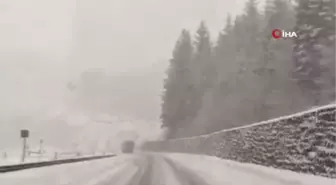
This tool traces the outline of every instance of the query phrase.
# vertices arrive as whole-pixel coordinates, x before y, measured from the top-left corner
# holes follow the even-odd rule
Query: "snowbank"
[[[224,160],[216,157],[211,156],[197,155],[189,155],[174,153],[164,155],[177,162],[194,171],[199,175],[203,177],[213,184],[216,185],[230,184],[235,185],[235,184],[240,185],[244,184],[255,185],[314,185],[318,184],[329,185],[335,185],[335,180],[333,179],[322,177],[312,175],[302,174],[286,170],[274,169],[258,165],[242,163],[228,160]]]

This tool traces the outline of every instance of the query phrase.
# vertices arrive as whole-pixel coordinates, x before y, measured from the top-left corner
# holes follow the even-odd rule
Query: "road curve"
[[[293,172],[273,169],[265,167],[248,164],[244,164],[232,161],[223,160],[209,156],[201,156],[186,154],[177,154],[171,153],[167,154],[140,153],[136,154],[125,154],[112,158],[68,164],[25,170],[7,173],[0,175],[0,184],[3,185],[243,185],[247,184],[252,185],[314,185],[318,184],[329,185],[334,185],[333,179],[319,177],[300,174]]]
[[[107,180],[106,180],[95,185],[152,185],[210,185],[206,181],[191,170],[184,167],[161,155],[155,154],[137,154],[139,155],[134,155],[134,157],[127,167],[122,170],[119,174],[115,174]]]
[[[138,154],[126,154],[120,155],[114,158],[104,159],[73,164],[67,164],[33,169],[25,170],[3,174],[0,175],[0,184],[3,185],[77,185],[156,185],[211,185],[206,183],[199,177],[190,170],[184,168],[174,162],[163,155],[157,154],[140,153]]]

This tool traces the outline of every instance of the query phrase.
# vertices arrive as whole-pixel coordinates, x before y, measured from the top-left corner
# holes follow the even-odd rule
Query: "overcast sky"
[[[77,10],[81,16],[85,15],[88,16],[87,21],[96,17],[95,22],[103,22],[110,32],[108,39],[112,41],[111,45],[116,52],[122,56],[131,53],[136,56],[136,61],[132,61],[129,57],[124,59],[118,58],[117,68],[120,63],[132,63],[132,65],[143,65],[144,62],[152,62],[161,57],[168,57],[175,41],[182,28],[194,29],[202,19],[206,21],[211,30],[218,30],[222,28],[224,24],[227,12],[239,12],[245,0],[228,1],[218,0],[79,0],[32,0],[0,0],[1,16],[0,15],[1,36],[0,49],[15,50],[21,49],[37,51],[55,55],[66,54],[71,46],[72,32],[72,20]]]
[[[69,79],[69,74],[78,75],[81,70],[94,67],[106,68],[116,74],[120,73],[146,70],[152,63],[163,62],[169,59],[174,45],[181,29],[186,28],[194,31],[201,20],[205,20],[214,37],[217,36],[219,30],[223,28],[226,16],[229,12],[234,14],[241,11],[245,0],[228,1],[224,0],[76,0],[27,0],[0,0],[0,81],[2,88],[0,99],[1,103],[0,108],[1,112],[0,116],[6,116],[10,114],[27,115],[56,112],[60,109],[66,110],[64,102],[67,96],[64,85]],[[87,46],[79,43],[87,36],[92,42]],[[159,103],[153,108],[159,109]],[[13,54],[18,59],[13,60]],[[26,60],[27,56],[34,58]]]
[[[240,12],[245,0],[230,1],[216,0],[86,0],[77,1],[73,0],[1,0],[0,5],[0,54],[4,55],[0,63],[2,73],[5,77],[1,81],[9,93],[18,93],[12,91],[19,91],[20,99],[32,99],[28,96],[33,95],[39,97],[60,94],[57,90],[52,87],[58,88],[57,84],[63,85],[69,73],[91,67],[97,67],[108,68],[115,73],[138,70],[138,68],[147,68],[152,63],[165,61],[170,57],[172,49],[182,28],[194,30],[201,20],[205,20],[215,36],[224,25],[227,12],[235,13]],[[41,55],[39,61],[22,60],[14,62],[6,59],[7,55],[15,55],[15,51],[19,56],[24,52],[36,52],[32,55]],[[76,53],[78,46],[78,40],[86,36],[86,31],[97,45],[92,42],[85,48]],[[68,55],[79,55],[87,60],[69,58]],[[25,93],[20,92],[24,87]],[[3,96],[8,101],[13,101]]]

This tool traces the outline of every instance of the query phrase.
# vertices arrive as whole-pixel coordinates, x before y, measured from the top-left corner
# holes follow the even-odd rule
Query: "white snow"
[[[123,168],[125,171],[129,165],[130,164],[125,163],[123,164],[118,165],[120,166],[116,166],[110,170],[105,171],[104,173],[98,174],[98,176],[97,176],[89,181],[90,182],[85,183],[85,185],[91,185],[104,184],[105,181],[112,177],[114,176],[112,175],[118,175],[117,173],[123,172]],[[128,172],[129,175],[134,175],[137,171],[139,169],[132,167]],[[126,179],[128,178],[123,178]]]
[[[12,157],[13,158],[1,159],[0,162],[0,166],[9,165],[22,164],[21,160],[20,158]],[[53,159],[47,156],[42,156],[41,158],[37,157],[30,157],[26,158],[26,159],[23,163],[29,163],[36,162],[49,161]]]
[[[0,184],[3,185],[86,185],[91,183],[100,181],[104,177],[108,174],[111,176],[116,172],[126,167],[127,162],[124,162],[131,158],[131,156],[125,156],[121,156],[97,160],[76,163],[70,164],[59,165],[48,167],[38,168],[20,171],[0,174]]]
[[[314,158],[318,155],[317,154],[316,152],[309,152],[308,156],[310,157],[308,158]]]
[[[40,154],[36,154],[26,155],[26,157],[24,163],[47,161],[54,160],[55,154],[56,151],[59,155],[58,154],[58,159],[74,158],[77,157],[74,152],[73,154],[70,153],[65,155],[65,151],[62,150],[54,147],[48,146],[44,146],[43,149],[45,152],[41,157]],[[0,152],[0,166],[7,165],[21,164],[22,162],[21,161],[22,149],[18,148],[10,148],[12,149],[8,149],[1,151]],[[32,151],[37,151],[40,149],[36,146],[31,148]],[[6,153],[6,157],[4,157],[4,153]]]
[[[169,153],[165,153],[164,155],[184,165],[188,168],[193,169],[200,175],[207,179],[211,185],[224,185],[228,184],[233,185],[315,185],[319,184],[328,185],[335,185],[335,179],[331,179],[322,177],[298,173],[290,171],[271,168],[266,167],[258,165],[242,163],[226,160],[211,156],[194,155],[188,154]]]
[[[162,168],[164,169],[162,170],[166,170],[164,171],[165,175],[165,179],[164,177],[165,182],[169,185],[173,185],[173,184],[175,185],[180,183],[176,180],[176,174],[173,173],[172,168],[172,167],[167,164],[164,163],[165,164],[161,164],[166,166]]]
[[[40,168],[0,174],[0,184],[3,185],[93,185],[114,183],[120,185],[127,181],[139,168],[134,164],[139,158],[135,155],[120,155],[120,156],[112,158],[62,165]],[[192,170],[205,179],[212,185],[316,185],[320,184],[327,185],[335,185],[335,179],[330,179],[311,175],[301,174],[289,171],[276,169],[250,164],[245,164],[227,160],[223,160],[212,156],[190,155],[192,154],[163,153],[163,156],[166,156]],[[178,184],[174,179],[174,175],[168,165],[163,163],[156,163],[157,167],[161,166],[164,173],[164,177],[160,177],[160,174],[155,174],[156,178],[160,178],[170,184]],[[155,173],[161,170],[154,170]]]

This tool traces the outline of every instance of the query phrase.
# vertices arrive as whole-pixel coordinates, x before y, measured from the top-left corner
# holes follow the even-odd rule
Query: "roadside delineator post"
[[[58,158],[58,152],[54,152],[54,160],[57,160]]]

